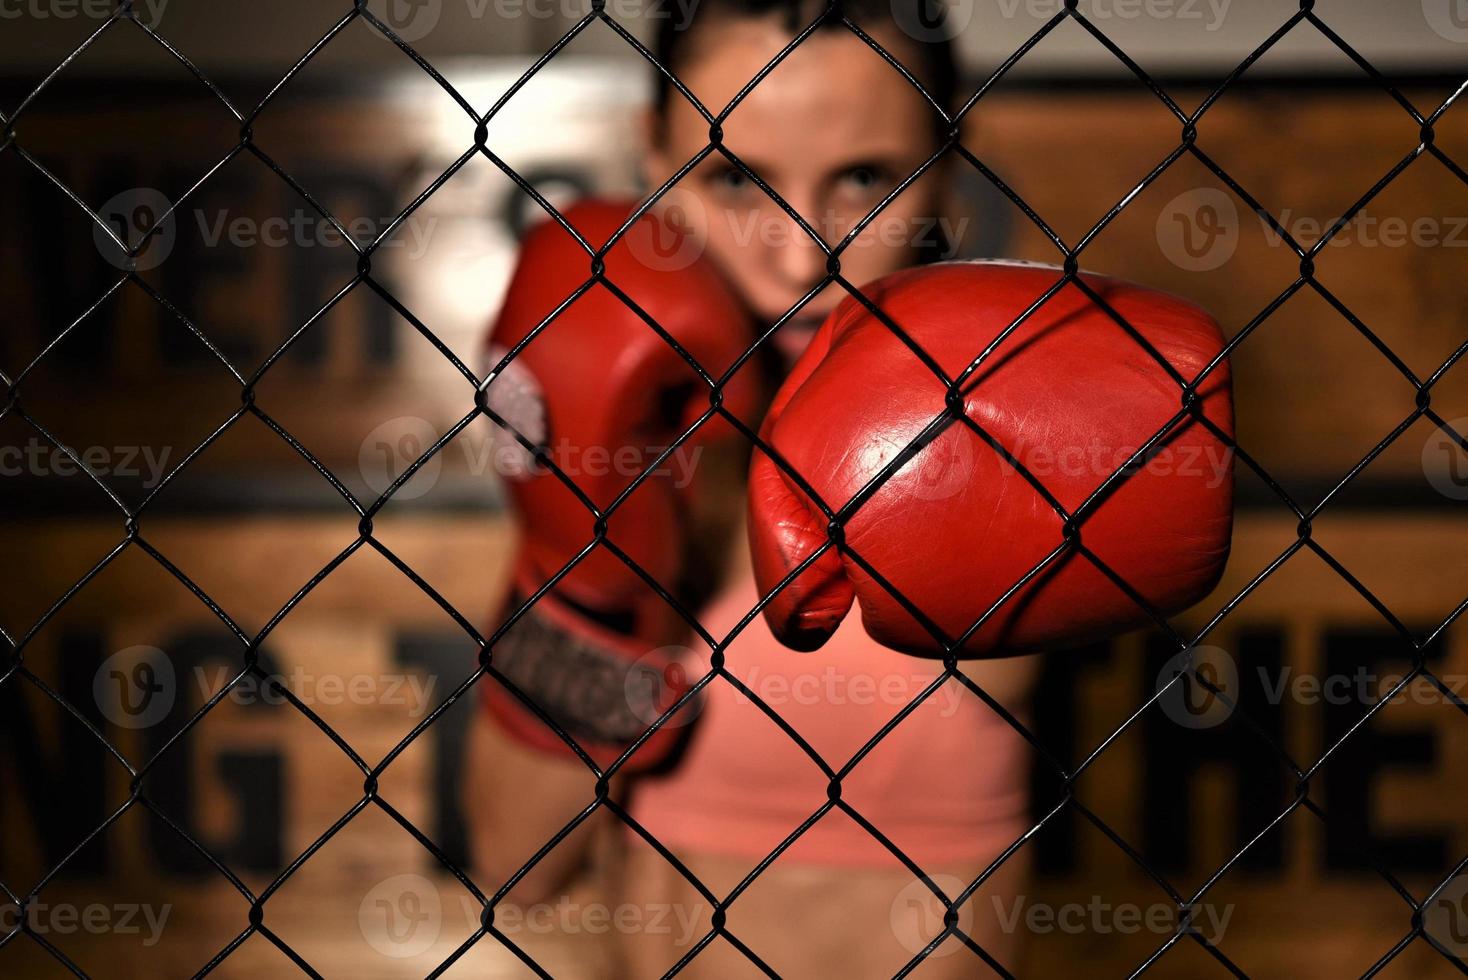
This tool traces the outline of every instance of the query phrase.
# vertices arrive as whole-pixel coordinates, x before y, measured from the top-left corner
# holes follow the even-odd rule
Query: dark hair
[[[936,0],[695,0],[687,18],[672,15],[670,10],[662,11],[652,51],[659,63],[676,74],[684,62],[690,37],[704,24],[724,19],[761,18],[782,15],[792,36],[820,16],[819,30],[849,30],[843,22],[843,16],[868,33],[890,27],[901,37],[901,44],[889,48],[889,53],[915,77],[933,99],[946,113],[954,110],[959,81],[953,43],[945,26],[944,5]],[[671,99],[678,97],[664,72],[655,71],[654,109],[658,120],[665,119]],[[932,114],[940,141],[947,138],[948,128],[936,112]]]

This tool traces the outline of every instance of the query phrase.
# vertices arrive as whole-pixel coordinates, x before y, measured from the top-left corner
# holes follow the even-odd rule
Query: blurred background
[[[277,91],[279,80],[352,6],[344,2],[139,0],[134,9],[218,88],[209,88],[134,24],[116,22],[69,62],[114,7],[100,0],[0,0],[0,113],[19,116],[0,156],[0,372],[24,384],[0,423],[0,628],[24,646],[24,667],[0,686],[0,884],[53,906],[46,938],[89,974],[190,975],[247,928],[249,903],[172,828],[184,828],[258,892],[362,799],[362,774],[331,737],[278,697],[231,695],[190,728],[194,713],[241,669],[242,643],[160,560],[176,567],[251,637],[327,567],[332,571],[266,636],[259,658],[373,766],[474,672],[475,648],[438,606],[358,535],[358,515],[285,434],[366,501],[473,409],[473,388],[404,314],[405,309],[473,370],[533,202],[488,160],[476,155],[398,226],[372,261],[371,275],[401,306],[357,278],[357,257],[300,193],[304,191],[362,239],[377,236],[474,144],[474,126],[441,86],[366,21],[352,22]],[[1468,854],[1468,718],[1422,679],[1366,722],[1311,778],[1329,824],[1302,808],[1273,821],[1296,794],[1296,775],[1256,733],[1267,732],[1305,769],[1354,728],[1414,654],[1379,606],[1419,638],[1431,635],[1468,597],[1468,458],[1427,419],[1417,419],[1332,498],[1310,533],[1358,586],[1310,550],[1296,551],[1210,634],[1211,653],[1242,705],[1145,712],[1077,782],[1078,798],[1181,887],[1196,888],[1247,840],[1265,835],[1208,897],[1233,912],[1220,946],[1250,975],[1359,975],[1411,930],[1410,907],[1377,870],[1385,867],[1420,901]],[[1468,107],[1457,103],[1435,122],[1433,139],[1459,170],[1424,153],[1387,186],[1317,259],[1316,276],[1357,322],[1307,287],[1279,305],[1233,355],[1240,446],[1308,511],[1417,410],[1417,391],[1468,339]],[[1307,246],[1419,146],[1420,123],[1360,64],[1307,22],[1251,65],[1199,124],[1198,146]],[[1069,241],[1077,241],[1180,143],[1180,125],[1154,94],[1093,37],[1069,22],[1028,54],[969,114],[964,142]],[[322,974],[423,976],[477,928],[478,906],[404,829],[370,805],[271,896],[265,923]],[[1082,266],[1159,286],[1200,302],[1237,336],[1299,277],[1299,258],[1211,171],[1187,155],[1130,203],[1086,251]],[[599,22],[576,37],[489,124],[486,144],[552,200],[637,191],[638,112],[648,99],[651,68]],[[404,486],[375,519],[373,535],[470,619],[484,619],[501,593],[512,540],[479,418]],[[482,113],[587,10],[584,0],[375,0],[369,5]],[[1099,0],[1079,8],[1189,112],[1299,8],[1273,0]],[[1321,2],[1313,11],[1426,117],[1468,79],[1468,9],[1461,1]],[[1169,656],[1156,637],[1139,635],[1046,664],[1037,734],[1059,758],[1079,763],[1148,698]],[[382,775],[381,795],[462,865],[466,818],[455,796],[470,702],[442,714]],[[1045,901],[1156,904],[1167,895],[1095,826],[1067,812],[1034,841]],[[1226,578],[1191,618],[1198,627],[1292,548],[1300,521],[1258,474],[1239,467],[1240,516]],[[958,0],[951,8],[972,90],[1062,6],[1046,0]],[[1085,963],[1099,975],[1127,974],[1159,944],[1158,935],[1055,931],[1029,936],[1028,974]],[[975,176],[964,253],[1056,261],[1055,250],[1008,200]],[[56,182],[125,232],[177,207],[123,286],[119,254]],[[562,919],[514,937],[554,974],[601,934]],[[253,391],[263,419],[246,414],[151,497],[171,472],[240,410],[240,385],[199,335],[248,377],[309,322]],[[1449,688],[1468,690],[1468,636],[1460,623],[1441,632],[1427,660]],[[1432,385],[1432,410],[1468,433],[1468,368],[1458,363]],[[66,972],[32,939],[20,936],[0,949],[0,975],[42,977]],[[255,934],[221,965],[223,976],[293,971],[281,950]],[[148,499],[139,539],[98,570],[128,536],[116,503],[54,448],[69,445],[129,507]],[[484,977],[530,975],[512,956],[485,939],[455,969]],[[1455,967],[1419,941],[1385,976],[1451,976]],[[88,718],[135,768],[155,758],[142,785],[152,808],[128,807],[130,773],[77,719]],[[405,945],[376,910],[434,908],[433,928]],[[1186,942],[1157,965],[1166,977],[1222,972]],[[608,0],[607,13],[646,39],[656,6]],[[221,95],[247,114],[269,94],[247,151]],[[1056,797],[1055,779],[1036,766],[1037,808]]]

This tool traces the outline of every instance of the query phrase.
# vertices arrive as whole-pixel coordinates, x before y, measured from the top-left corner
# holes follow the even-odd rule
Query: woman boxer
[[[836,772],[942,672],[940,663],[899,656],[869,639],[853,616],[817,654],[798,654],[781,646],[757,616],[722,649],[723,664],[745,690],[718,677],[707,687],[676,763],[614,789],[632,820],[669,850],[720,902],[826,802],[830,777],[754,700],[764,701]],[[723,123],[722,144],[833,246],[943,146],[949,125],[915,86],[846,26],[824,22],[759,82]],[[982,701],[950,680],[886,735],[843,777],[841,799],[952,896],[985,871],[1026,829],[1028,748],[1011,726]],[[847,813],[831,809],[782,853],[721,915],[729,933],[779,976],[891,976],[942,929],[942,908],[889,848]],[[847,290],[827,280],[828,254],[739,168],[717,152],[706,155],[662,202],[665,219],[693,236],[702,255],[754,314],[761,330],[784,321],[767,343],[787,369]],[[534,902],[559,893],[583,872],[598,838],[609,903],[649,911],[619,937],[625,961],[615,976],[661,976],[711,929],[712,910],[704,894],[647,842],[601,808],[517,882],[511,899]],[[482,878],[498,885],[594,800],[586,767],[576,759],[547,757],[488,721],[491,711],[474,728],[466,797]],[[687,23],[663,18],[654,54],[715,115],[825,8],[816,2],[705,0]],[[963,223],[953,211],[951,154],[905,188],[839,256],[840,276],[855,286],[949,252]],[[739,521],[743,482],[736,471],[720,480],[718,448],[705,455],[696,511],[710,516],[696,551],[723,553],[722,589],[696,615],[716,642],[728,637],[759,602]],[[925,0],[864,0],[843,4],[847,17],[910,72],[936,104],[951,111],[959,94],[952,52],[940,22],[918,17]],[[647,128],[646,178],[656,188],[708,146],[709,124],[661,73]],[[1002,929],[994,898],[1007,905],[1024,885],[1027,855],[1023,848],[1003,863],[965,908],[959,923],[994,959],[1013,968],[1015,937]],[[968,663],[965,674],[1022,720],[1035,672],[1032,658]],[[683,976],[723,978],[764,975],[734,943],[718,937],[686,965]],[[976,975],[981,961],[950,937],[918,974],[938,978]],[[930,475],[935,492],[942,492],[942,468]],[[706,651],[690,677],[701,677],[709,659]]]

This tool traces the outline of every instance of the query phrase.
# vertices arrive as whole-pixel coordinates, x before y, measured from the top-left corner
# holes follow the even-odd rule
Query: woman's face
[[[811,36],[752,90],[724,123],[724,145],[784,199],[831,246],[840,241],[935,150],[935,111],[898,73],[849,31],[824,28]],[[669,222],[686,228],[766,324],[775,322],[827,274],[827,254],[764,192],[716,151],[708,156],[662,200]],[[788,42],[790,35],[774,17],[724,20],[700,26],[676,74],[715,116]],[[899,195],[840,255],[842,276],[856,286],[913,264],[920,246],[935,243],[939,219],[940,168],[934,168]],[[675,91],[666,117],[654,131],[646,178],[656,188],[709,143],[708,123]],[[822,319],[848,293],[834,282],[807,303],[773,340],[788,358],[799,354]],[[903,39],[873,35],[901,61],[911,49]]]

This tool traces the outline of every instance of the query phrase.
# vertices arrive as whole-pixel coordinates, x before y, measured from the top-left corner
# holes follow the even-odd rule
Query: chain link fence
[[[477,943],[503,943],[534,973],[551,975],[496,920],[512,884],[598,811],[627,823],[702,894],[713,912],[712,926],[668,972],[679,973],[712,942],[724,941],[740,951],[756,970],[778,975],[727,924],[727,910],[810,825],[838,809],[863,825],[948,911],[941,932],[913,956],[897,975],[910,974],[946,942],[965,945],[980,973],[985,967],[1007,977],[1008,971],[962,928],[960,909],[998,870],[1053,820],[1078,816],[1102,834],[1164,893],[1175,915],[1168,933],[1134,970],[1147,971],[1178,944],[1192,944],[1233,975],[1246,975],[1225,950],[1195,925],[1195,916],[1230,872],[1278,825],[1300,812],[1327,822],[1331,818],[1314,790],[1322,768],[1347,745],[1372,736],[1364,728],[1396,695],[1421,681],[1441,693],[1444,710],[1466,711],[1458,691],[1434,672],[1428,653],[1468,607],[1468,597],[1428,630],[1412,630],[1312,533],[1316,520],[1412,426],[1425,418],[1447,441],[1468,453],[1466,434],[1454,429],[1434,405],[1434,390],[1468,349],[1466,340],[1424,378],[1316,276],[1317,259],[1349,223],[1410,168],[1440,166],[1468,186],[1468,172],[1436,143],[1436,125],[1468,88],[1467,81],[1439,105],[1419,108],[1305,2],[1189,112],[1072,0],[1011,55],[955,111],[924,93],[919,79],[869,34],[844,14],[838,2],[798,29],[788,46],[726,106],[705,106],[599,1],[485,111],[466,99],[412,44],[411,31],[380,18],[374,4],[345,4],[341,17],[253,107],[240,106],[176,48],[139,5],[122,1],[96,31],[1,120],[0,153],[16,157],[52,184],[85,214],[116,254],[122,274],[27,366],[11,377],[0,415],[20,419],[88,476],[123,518],[124,537],[36,622],[15,633],[0,631],[6,646],[0,685],[30,685],[82,726],[130,776],[126,801],[71,852],[80,850],[135,808],[146,808],[241,894],[249,908],[237,934],[196,968],[199,976],[214,971],[252,936],[263,937],[308,976],[318,970],[271,925],[271,898],[364,810],[375,809],[395,823],[456,878],[480,908],[480,927],[434,970],[434,976],[455,965]],[[713,637],[663,583],[646,578],[707,646],[713,666],[611,766],[601,767],[531,699],[524,699],[546,724],[580,756],[596,789],[596,802],[546,841],[543,848],[510,882],[477,882],[381,791],[384,773],[458,701],[480,685],[509,683],[494,661],[495,644],[554,583],[553,579],[504,622],[481,631],[477,612],[458,609],[374,534],[374,520],[393,497],[457,435],[485,414],[499,425],[485,392],[513,354],[482,378],[409,309],[373,273],[383,245],[462,168],[480,157],[508,176],[551,219],[560,222],[585,248],[586,288],[610,283],[600,261],[615,241],[598,250],[568,224],[536,185],[498,156],[488,130],[512,98],[584,31],[606,28],[622,40],[687,101],[710,127],[706,154],[720,154],[774,202],[828,258],[823,286],[833,285],[871,305],[841,272],[842,253],[899,193],[943,160],[956,158],[1009,199],[1054,246],[1058,280],[1047,298],[1069,284],[1105,305],[1077,274],[1091,246],[1142,192],[1178,161],[1191,158],[1213,175],[1282,239],[1298,264],[1294,279],[1230,337],[1227,349],[1199,377],[1178,379],[1179,414],[1147,441],[1143,449],[1101,480],[1087,503],[1069,514],[1050,497],[1058,524],[1075,531],[1022,582],[1074,549],[1140,603],[1140,596],[1084,546],[1084,522],[1170,432],[1191,419],[1209,426],[1297,523],[1293,541],[1208,616],[1201,629],[1184,631],[1152,609],[1146,610],[1165,640],[1168,679],[1109,736],[1076,761],[1058,758],[965,673],[964,664],[953,655],[963,638],[935,634],[935,644],[949,652],[941,673],[848,761],[828,761],[791,729],[785,729],[830,780],[830,798],[727,895],[715,894],[611,796],[611,779],[654,731],[709,685],[730,684],[778,723],[778,711],[723,666],[732,637]],[[1076,789],[1101,756],[1168,698],[1215,699],[1235,709],[1236,692],[1200,651],[1229,616],[1287,562],[1309,553],[1370,605],[1412,659],[1410,669],[1317,758],[1293,758],[1272,729],[1255,722],[1246,703],[1234,714],[1241,724],[1237,737],[1255,737],[1292,783],[1289,802],[1259,826],[1245,828],[1246,841],[1196,887],[1182,887],[1082,801]],[[833,244],[722,141],[722,124],[769,72],[833,18],[922,93],[948,133],[946,142],[857,226]],[[167,226],[168,218],[235,158],[253,158],[307,202],[350,245],[356,256],[356,275],[247,375],[213,340],[138,273],[151,240]],[[462,154],[368,242],[361,242],[254,135],[283,88],[351,25],[365,23],[397,45],[462,111],[466,136]],[[985,162],[984,154],[960,141],[962,122],[1043,39],[1068,22],[1082,29],[1144,87],[1177,123],[1177,144],[1092,227],[1070,242]],[[139,290],[171,314],[232,376],[240,401],[237,411],[130,504],[25,403],[26,382],[38,365],[98,308],[118,291]],[[1417,130],[1417,142],[1309,246],[1200,146],[1211,109],[1256,62],[1292,33],[1313,32],[1345,55],[1391,99]],[[162,200],[152,214],[151,227],[120,230],[27,149],[24,123],[34,101],[75,58],[111,31],[139,31],[173,58],[216,98],[238,127],[238,142],[174,202]],[[840,795],[841,785],[863,757],[944,685],[962,685],[1015,726],[1052,770],[1058,794],[1046,814],[976,879],[944,887]],[[478,665],[465,664],[463,678],[395,747],[375,764],[342,738],[318,712],[261,665],[260,650],[271,632],[354,553],[376,551],[447,614],[481,651]],[[89,715],[70,702],[27,663],[33,640],[68,602],[125,552],[137,549],[153,559],[204,604],[239,644],[238,671],[156,752],[138,765],[108,740]],[[1413,388],[1416,403],[1319,499],[1299,499],[1240,445],[1203,418],[1194,392],[1212,371],[1296,294],[1313,293],[1339,314]],[[148,514],[177,477],[231,428],[250,416],[267,426],[340,495],[341,505],[358,519],[358,537],[308,580],[258,632],[248,631],[148,538]],[[256,401],[256,387],[343,297],[354,290],[371,290],[417,330],[460,374],[463,383],[463,415],[374,499],[360,497]],[[263,889],[253,889],[149,795],[149,775],[226,698],[241,685],[257,685],[285,702],[333,741],[361,775],[361,797]],[[1444,931],[1434,912],[1464,897],[1452,892],[1468,856],[1443,869],[1434,887],[1424,893],[1407,888],[1387,863],[1363,847],[1363,859],[1400,899],[1400,941],[1383,950],[1366,975],[1380,973],[1410,946],[1425,943],[1464,973],[1464,944]],[[693,364],[708,391],[709,410],[603,511],[589,505],[587,549],[558,578],[596,549],[610,550],[634,564],[606,535],[607,521],[652,472],[717,413],[749,440],[755,451],[776,455],[746,423],[723,408],[723,388],[754,350],[723,376]],[[0,947],[13,943],[39,944],[65,969],[86,975],[58,941],[33,926],[27,911],[64,869],[69,856],[33,882],[0,881],[5,899],[18,909]],[[867,493],[852,501],[829,501],[824,515],[833,528],[826,548],[844,548],[879,583],[883,577],[839,539],[839,531],[882,481],[909,462],[924,447],[920,441],[898,453]],[[693,160],[650,195],[622,229],[623,235],[692,169]],[[574,490],[574,478],[522,432],[514,438]],[[983,360],[955,379],[935,371],[936,380],[954,395]],[[924,597],[895,595],[897,602],[920,616]],[[1009,458],[1044,495],[1044,480]],[[960,420],[981,440],[990,437],[960,412]],[[809,487],[782,459],[791,480]]]

